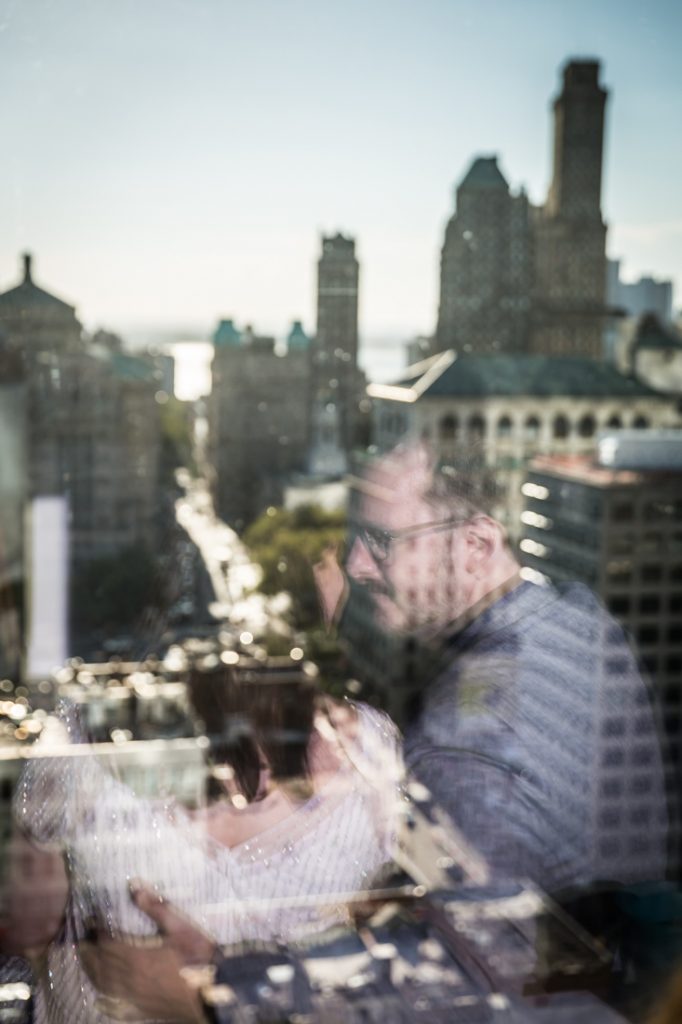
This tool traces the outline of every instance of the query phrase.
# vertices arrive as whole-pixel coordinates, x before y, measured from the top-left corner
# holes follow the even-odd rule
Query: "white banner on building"
[[[45,677],[64,663],[67,657],[69,560],[68,555],[68,508],[66,498],[61,496],[44,496],[33,499],[29,509],[26,535],[28,542],[26,576],[28,586],[26,675],[28,679]]]

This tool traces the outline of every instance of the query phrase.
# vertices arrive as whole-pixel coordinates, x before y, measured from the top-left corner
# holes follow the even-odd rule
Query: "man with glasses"
[[[495,881],[529,878],[554,894],[602,881],[615,882],[662,878],[665,862],[667,815],[658,734],[647,691],[623,632],[584,584],[538,585],[525,579],[497,515],[499,497],[478,453],[466,454],[450,467],[440,467],[425,445],[399,449],[377,461],[358,484],[361,499],[352,516],[345,568],[351,583],[349,606],[360,594],[369,605],[376,628],[408,636],[430,655],[423,662],[433,667],[417,686],[414,718],[406,723],[405,754],[407,766],[428,788],[471,843],[486,857]],[[646,810],[646,830],[635,824]]]

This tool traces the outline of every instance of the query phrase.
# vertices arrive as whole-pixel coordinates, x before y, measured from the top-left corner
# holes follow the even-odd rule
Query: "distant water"
[[[208,342],[196,340],[175,341],[165,347],[175,357],[175,395],[182,400],[193,400],[210,392],[211,386],[211,363],[213,355],[213,346]],[[403,345],[399,342],[383,339],[375,341],[362,343],[360,351],[360,364],[370,381],[385,382],[397,378],[405,367],[406,362]]]
[[[213,356],[213,344],[203,341],[190,341],[173,343],[169,348],[170,354],[175,358],[175,395],[178,399],[191,401],[210,393],[211,387],[211,364]]]

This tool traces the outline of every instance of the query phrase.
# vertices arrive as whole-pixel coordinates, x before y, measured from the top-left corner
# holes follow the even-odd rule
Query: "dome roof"
[[[22,313],[31,315],[44,316],[56,316],[75,318],[75,308],[35,284],[32,278],[32,256],[26,252],[22,257],[23,261],[24,276],[21,283],[0,295],[0,318],[5,318]]]

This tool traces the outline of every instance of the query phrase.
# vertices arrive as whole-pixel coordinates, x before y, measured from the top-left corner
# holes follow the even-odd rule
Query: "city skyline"
[[[0,290],[16,283],[20,251],[36,254],[36,280],[75,305],[86,327],[105,326],[125,334],[174,328],[206,337],[221,315],[283,337],[295,316],[314,330],[315,263],[321,234],[341,231],[355,238],[361,267],[360,326],[363,340],[400,340],[435,329],[439,251],[444,225],[452,212],[454,188],[475,156],[496,153],[512,188],[526,187],[532,202],[541,202],[550,179],[550,103],[559,90],[561,67],[571,57],[591,56],[602,61],[602,79],[608,91],[603,209],[609,228],[607,254],[621,258],[626,279],[649,273],[682,284],[682,200],[676,187],[682,143],[672,130],[681,81],[673,46],[682,16],[672,3],[660,3],[652,16],[631,3],[547,5],[530,0],[514,10],[492,0],[472,10],[461,3],[430,2],[418,12],[407,4],[346,5],[260,2],[247,10],[233,3],[91,3],[86,10],[69,0],[54,4],[33,0],[23,5],[0,3],[6,106],[2,116],[9,154],[2,203],[5,229],[0,247]]]

